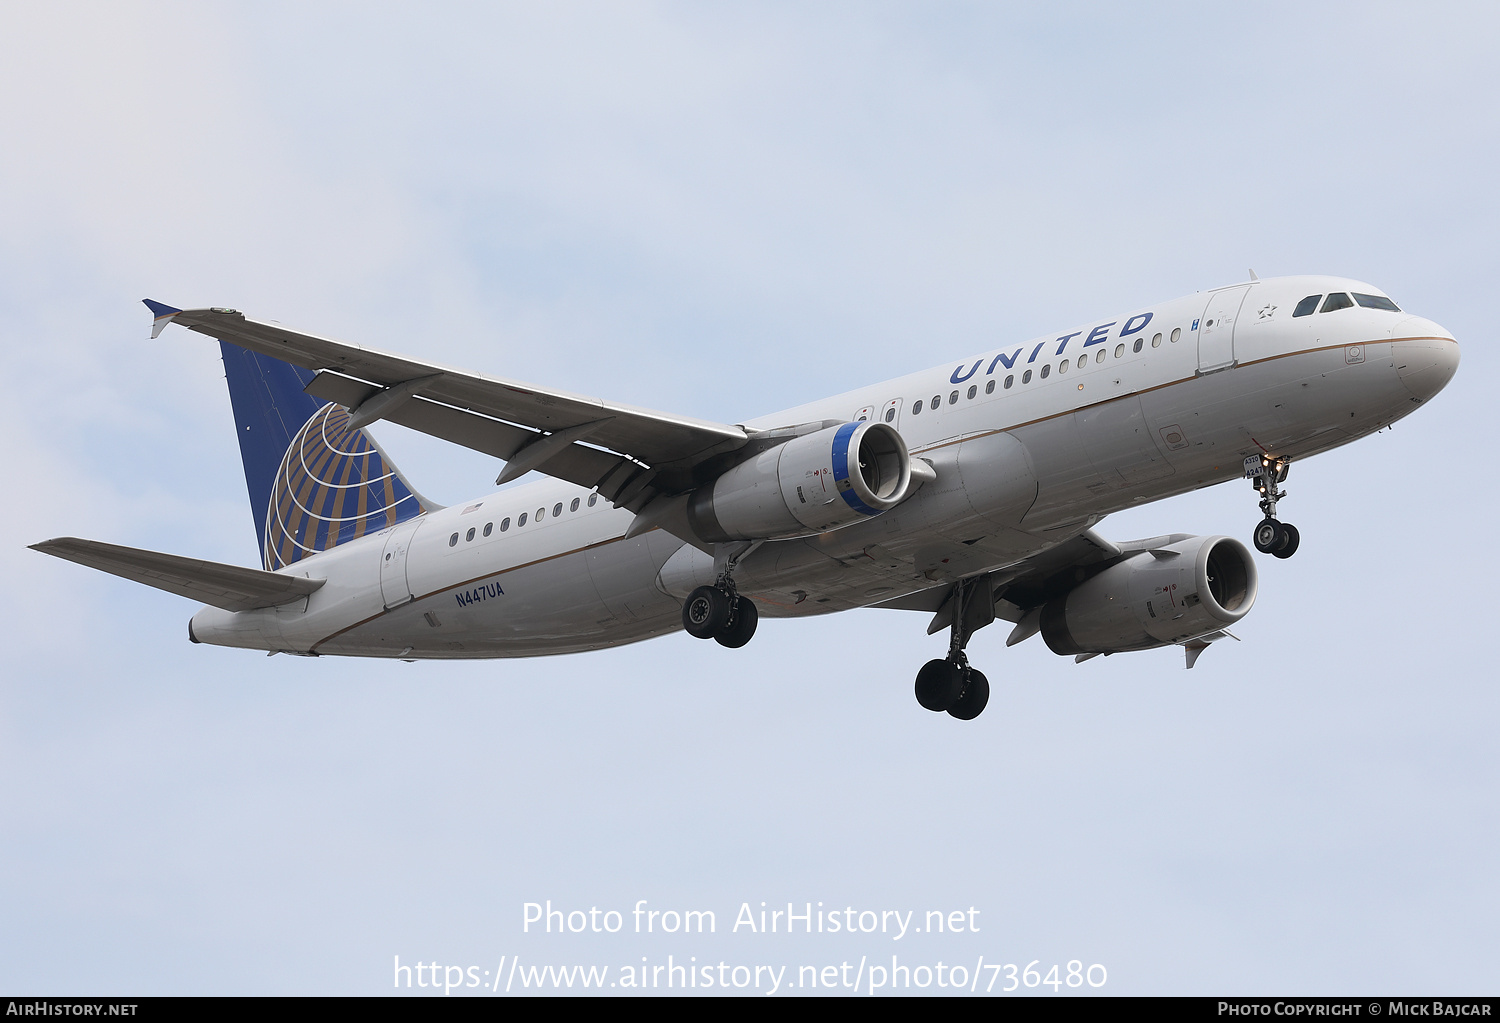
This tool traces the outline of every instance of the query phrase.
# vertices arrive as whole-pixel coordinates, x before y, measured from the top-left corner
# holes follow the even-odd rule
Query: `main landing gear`
[[[738,595],[733,589],[717,585],[697,587],[689,596],[683,607],[683,625],[689,634],[701,639],[713,639],[725,647],[734,648],[743,647],[753,637],[758,621],[758,612],[751,598]]]
[[[1260,507],[1265,517],[1256,527],[1253,534],[1253,542],[1258,551],[1283,559],[1290,558],[1296,551],[1301,540],[1297,527],[1277,520],[1277,501],[1287,495],[1277,488],[1286,480],[1289,470],[1289,460],[1265,454],[1247,457],[1244,461],[1245,475],[1261,495]]]
[[[700,639],[713,639],[727,648],[739,648],[748,643],[753,636],[758,623],[758,610],[752,600],[737,593],[733,579],[733,570],[740,560],[758,546],[757,543],[732,545],[736,548],[732,553],[721,552],[717,558],[720,568],[715,584],[698,587],[690,593],[682,609],[683,626],[689,634]]]
[[[968,663],[965,648],[974,631],[994,620],[994,605],[988,576],[975,580],[964,580],[957,583],[950,599],[954,603],[950,635],[950,649],[947,658],[930,660],[918,673],[915,684],[915,695],[922,707],[935,712],[947,711],[950,715],[961,720],[973,720],[985,709],[990,695],[988,678]]]

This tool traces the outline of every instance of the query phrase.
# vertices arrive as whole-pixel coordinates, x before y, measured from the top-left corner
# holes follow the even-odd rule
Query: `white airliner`
[[[1241,477],[1252,480],[1263,517],[1252,533],[1256,549],[1283,559],[1297,550],[1299,532],[1276,515],[1288,464],[1370,434],[1406,415],[1445,387],[1460,362],[1457,341],[1437,323],[1405,313],[1378,289],[1350,279],[1316,276],[1250,280],[1010,345],[735,426],[675,416],[445,367],[288,330],[221,307],[183,311],[151,301],[155,337],[171,322],[220,340],[264,567],[255,570],[66,537],[36,544],[34,549],[208,603],[188,623],[191,641],[311,656],[340,654],[410,659],[516,657],[599,649],[683,629],[731,648],[747,643],[760,616],[793,617],[871,606],[931,612],[929,631],[950,630],[949,655],[920,669],[915,692],[922,707],[970,720],[985,708],[990,684],[964,655],[972,633],[999,618],[1015,623],[1009,645],[1039,633],[1054,653],[1086,657],[1179,644],[1188,664],[1252,608],[1258,575],[1249,550],[1230,537],[1174,534],[1117,544],[1091,530],[1110,512]],[[443,508],[422,497],[364,431],[380,418],[505,459],[497,486],[534,470],[549,478]]]

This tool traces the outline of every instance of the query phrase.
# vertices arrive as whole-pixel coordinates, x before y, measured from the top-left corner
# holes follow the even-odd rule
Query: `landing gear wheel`
[[[986,708],[990,693],[990,687],[986,676],[976,669],[970,668],[967,673],[968,677],[960,696],[947,710],[950,715],[961,720],[973,720]]]
[[[683,606],[682,618],[685,630],[695,638],[706,639],[712,638],[723,631],[728,624],[732,613],[732,607],[729,595],[718,587],[700,586],[691,593]]]
[[[1274,456],[1263,450],[1262,454],[1249,456],[1244,459],[1244,473],[1260,496],[1259,505],[1264,517],[1254,530],[1253,537],[1255,548],[1263,554],[1271,554],[1279,558],[1288,558],[1296,551],[1299,541],[1299,534],[1295,527],[1281,522],[1277,519],[1277,502],[1287,496],[1278,486],[1288,477],[1289,460],[1283,457]]]
[[[725,648],[738,648],[744,646],[753,637],[758,621],[758,611],[753,601],[746,596],[736,596],[733,601],[731,617],[726,626],[714,635],[715,640]]]
[[[1276,557],[1282,559],[1290,558],[1296,551],[1300,542],[1300,534],[1295,526],[1285,523],[1280,523],[1282,538],[1280,544],[1270,552]]]
[[[963,671],[955,662],[944,659],[934,659],[926,663],[917,675],[915,686],[916,697],[921,706],[935,712],[942,712],[954,706],[960,698],[964,689]]]
[[[1257,550],[1264,554],[1273,554],[1286,543],[1286,527],[1276,520],[1267,517],[1259,523],[1253,532],[1253,541]]]

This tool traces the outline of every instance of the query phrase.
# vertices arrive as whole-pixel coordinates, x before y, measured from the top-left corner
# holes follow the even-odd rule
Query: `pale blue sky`
[[[9,387],[0,418],[16,482],[3,511],[9,653],[0,698],[0,989],[40,993],[385,993],[392,961],[636,963],[643,956],[796,964],[874,956],[1105,963],[1111,993],[1484,992],[1497,986],[1496,780],[1490,455],[1497,126],[1496,15],[1488,5],[1120,5],[788,4],[308,5],[9,5],[0,15],[0,332]],[[910,677],[945,645],[920,615],[873,610],[763,628],[735,653],[681,635],[594,655],[461,665],[272,658],[187,644],[189,602],[25,551],[24,544],[65,534],[253,565],[254,538],[216,347],[179,329],[151,343],[142,299],[222,306],[395,351],[720,421],[737,421],[1050,329],[1244,278],[1329,272],[1368,280],[1461,339],[1464,365],[1445,393],[1391,431],[1294,467],[1284,511],[1304,537],[1295,560],[1264,562],[1256,610],[1189,674],[1177,649],[1071,663],[1034,641],[1006,650],[1004,625],[978,634],[970,653],[996,686],[989,710],[969,726],[916,707]],[[524,901],[711,909],[726,929],[740,903],[810,901],[877,909],[980,908],[982,934],[905,940],[540,938],[519,933]],[[1181,530],[1246,537],[1257,516],[1249,487],[1237,483],[1114,516],[1099,528],[1117,539]],[[495,462],[385,425],[375,432],[416,485],[446,503],[486,490]]]

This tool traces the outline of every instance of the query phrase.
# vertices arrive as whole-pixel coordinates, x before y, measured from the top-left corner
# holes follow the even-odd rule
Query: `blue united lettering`
[[[1000,364],[1008,370],[1013,368],[1026,348],[1023,346],[994,355],[986,371],[986,376],[993,375]],[[1142,331],[1153,319],[1154,313],[1146,312],[1133,315],[1127,320],[1117,336],[1122,338]],[[1109,339],[1111,329],[1119,321],[1112,321],[1095,326],[1088,331],[1082,346],[1089,347],[1103,343]],[[967,380],[974,375],[983,360],[979,359],[965,374],[965,364],[959,363],[949,380],[956,384]],[[1055,338],[1057,345],[1054,356],[1062,355],[1071,340],[1086,333],[1081,330]],[[1030,363],[1036,360],[1046,341],[1035,346],[1026,362]]]

